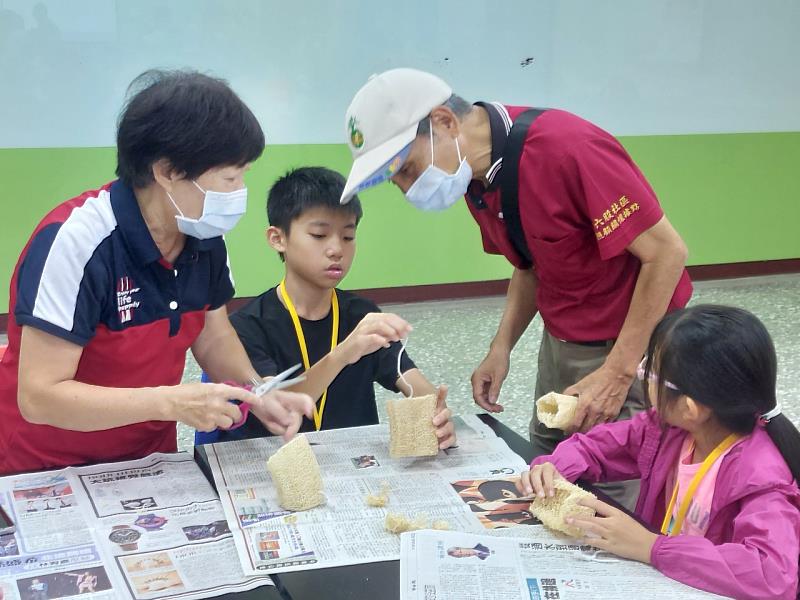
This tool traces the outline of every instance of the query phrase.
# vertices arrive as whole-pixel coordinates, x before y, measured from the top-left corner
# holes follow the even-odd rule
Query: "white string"
[[[432,121],[433,120],[429,119],[430,140],[431,150],[431,165],[435,164],[434,163],[434,148],[432,126]]]
[[[398,353],[397,362],[397,370],[399,378],[410,390],[409,397],[414,397],[413,388],[411,385],[404,377],[401,368],[401,359],[402,355],[405,351],[406,345],[408,341],[408,337],[401,340],[401,349]]]

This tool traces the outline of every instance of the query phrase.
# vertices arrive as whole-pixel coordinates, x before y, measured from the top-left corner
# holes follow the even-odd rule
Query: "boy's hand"
[[[353,364],[363,357],[372,353],[381,348],[388,348],[392,342],[397,342],[408,336],[412,329],[411,325],[399,316],[389,313],[368,313],[350,334],[334,351],[339,354],[345,364]]]
[[[594,498],[584,498],[579,503],[594,509],[598,515],[594,517],[567,517],[566,522],[579,528],[585,532],[584,542],[597,548],[625,558],[635,560],[649,564],[653,545],[658,538],[657,534],[651,532],[634,519],[620,510]]]
[[[439,441],[439,449],[445,449],[454,446],[456,442],[455,428],[451,419],[453,414],[446,404],[446,399],[449,388],[445,385],[440,385],[437,389],[437,403],[433,419],[433,423],[436,428],[436,435]]]
[[[546,496],[551,497],[555,494],[553,485],[553,481],[557,479],[564,479],[552,463],[547,462],[535,466],[531,469],[522,473],[519,480],[516,484],[517,489],[525,496],[530,496],[535,495],[541,498]]]

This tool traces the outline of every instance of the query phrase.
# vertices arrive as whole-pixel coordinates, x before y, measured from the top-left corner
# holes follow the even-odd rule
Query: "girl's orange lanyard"
[[[682,500],[677,517],[671,529],[669,527],[678,493],[678,482],[677,480],[661,527],[661,533],[671,536],[675,536],[679,534],[694,495],[702,479],[717,459],[737,441],[742,437],[735,434],[730,434],[707,456],[692,479]]]
[[[279,289],[285,305],[291,317],[300,349],[305,370],[307,371],[311,368],[306,344],[301,324],[296,310],[286,290],[285,279],[283,279],[280,284]],[[335,289],[331,290],[331,307],[333,322],[332,326],[331,345],[331,352],[335,349],[338,343],[339,319],[339,307],[337,295]],[[319,402],[319,410],[314,405],[314,412],[313,416],[316,430],[320,430],[327,397],[328,390],[326,389]]]

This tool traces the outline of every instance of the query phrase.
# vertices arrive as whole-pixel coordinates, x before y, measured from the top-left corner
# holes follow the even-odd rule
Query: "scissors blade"
[[[275,383],[271,387],[270,391],[283,389],[291,387],[297,384],[306,380],[306,376],[304,374],[297,377],[283,381],[279,381]]]
[[[303,364],[299,363],[283,371],[274,377],[271,381],[279,382],[284,380],[297,371]]]
[[[302,365],[299,363],[280,373],[268,381],[264,382],[253,390],[253,393],[258,396],[268,393],[272,390],[285,388],[304,380],[306,376],[302,375],[299,377],[287,380],[286,379],[300,368]]]

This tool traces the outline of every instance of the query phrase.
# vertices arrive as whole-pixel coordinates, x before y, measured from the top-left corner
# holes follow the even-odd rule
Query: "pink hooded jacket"
[[[666,576],[700,589],[741,599],[776,599],[795,600],[798,592],[798,560],[800,556],[800,492],[785,461],[763,427],[757,426],[753,433],[737,445],[724,457],[717,476],[708,529],[705,537],[685,535],[659,537],[652,548],[651,563]],[[530,466],[550,461],[566,479],[605,482],[641,478],[641,490],[634,512],[655,531],[659,531],[666,510],[665,487],[669,474],[677,463],[681,445],[688,432],[674,427],[664,428],[655,411],[651,409],[628,420],[594,427],[588,434],[576,434],[559,444],[553,455],[536,457]]]

